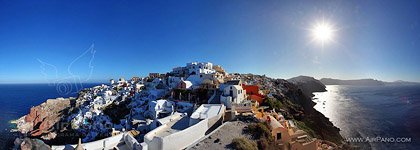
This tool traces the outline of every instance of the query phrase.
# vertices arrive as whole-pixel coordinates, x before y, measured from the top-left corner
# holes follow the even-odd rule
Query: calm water
[[[98,83],[87,83],[85,84],[62,84],[57,86],[53,85],[45,84],[0,84],[0,143],[0,149],[7,149],[12,144],[14,139],[16,135],[9,133],[10,129],[14,128],[14,125],[10,123],[10,120],[15,120],[28,113],[31,107],[38,105],[50,98],[77,96],[77,91],[78,91],[84,88],[92,87],[96,85],[101,85]]]
[[[373,142],[357,143],[355,144],[363,149],[420,149],[420,86],[354,86],[332,85],[327,86],[327,92],[323,92],[315,93],[314,102],[318,103],[314,107],[332,121],[334,125],[341,129],[340,133],[346,138],[358,137],[369,138],[373,137],[392,138],[395,140],[400,137],[407,138],[411,138],[411,142],[402,143],[392,142]]]

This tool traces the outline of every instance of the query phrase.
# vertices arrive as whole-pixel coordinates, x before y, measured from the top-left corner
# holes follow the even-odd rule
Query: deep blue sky
[[[74,78],[68,71],[68,66],[94,43],[96,52],[92,64],[91,82],[107,80],[111,78],[143,76],[150,72],[166,72],[176,66],[180,66],[191,61],[209,61],[221,65],[229,72],[265,74],[272,77],[288,78],[300,75],[308,75],[317,78],[328,77],[345,79],[362,78],[373,78],[388,81],[400,80],[420,81],[420,1],[314,1],[250,1],[242,0],[216,1],[176,1],[178,0],[151,2],[112,1],[6,1],[0,1],[0,83],[50,82],[54,80],[66,80]],[[335,34],[335,42],[322,46],[311,42],[308,29],[323,18],[339,29]],[[71,72],[82,80],[87,79],[90,73],[89,62],[91,54],[82,57],[71,66]],[[44,71],[39,60],[55,66],[57,74],[48,66]]]

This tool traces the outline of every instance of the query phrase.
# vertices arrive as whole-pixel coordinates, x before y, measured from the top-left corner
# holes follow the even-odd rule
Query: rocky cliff
[[[64,118],[67,114],[70,108],[74,106],[75,100],[73,99],[50,99],[45,102],[37,106],[31,108],[29,114],[25,115],[18,121],[17,126],[18,130],[22,133],[27,135],[30,137],[38,137],[47,140],[53,139],[56,137],[57,133],[56,133],[59,128],[55,128],[54,126],[59,124],[60,120]]]
[[[315,104],[312,100],[312,92],[319,92],[326,91],[325,86],[319,81],[311,77],[301,76],[287,80],[281,79],[275,79],[264,76],[245,74],[241,76],[246,82],[250,82],[258,84],[264,90],[270,91],[271,98],[267,98],[263,104],[284,114],[286,118],[294,120],[300,128],[306,131],[311,135],[320,139],[331,141],[338,144],[341,144],[343,139],[339,132],[339,128],[335,127],[324,115],[313,108]]]
[[[322,139],[334,142],[334,143],[341,144],[343,140],[342,136],[339,133],[340,129],[334,126],[323,114],[314,109],[315,104],[312,100],[313,92],[322,92],[326,91],[326,86],[318,80],[317,80],[312,77],[302,76],[297,77],[287,80],[295,84],[296,88],[298,89],[296,93],[296,89],[292,98],[298,101],[298,102],[303,108],[305,113],[305,117],[300,120],[299,121],[310,130],[314,132],[315,136]]]
[[[313,92],[325,92],[326,90],[326,86],[318,80],[315,79],[315,78],[307,76],[299,76],[286,80],[298,86],[305,94],[309,96],[312,95]]]
[[[311,100],[312,92],[325,91],[325,85],[311,77],[300,76],[300,77],[287,80],[279,79],[275,79],[264,76],[248,74],[245,74],[240,77],[247,83],[259,85],[262,90],[269,95],[264,105],[269,106],[277,111],[281,111],[287,118],[295,120],[298,126],[313,136],[322,139],[331,141],[339,144],[342,140],[339,130],[324,116],[312,107],[316,104]],[[31,108],[30,113],[22,118],[18,121],[18,128],[20,132],[29,136],[42,139],[48,144],[60,144],[73,143],[76,139],[80,137],[80,132],[75,132],[68,128],[69,124],[62,124],[70,122],[66,120],[72,111],[77,109],[84,101],[78,99],[87,93],[85,91],[81,91],[77,100],[75,99],[50,99],[38,106]],[[118,102],[118,105],[111,105],[105,108],[104,113],[111,118],[113,122],[117,122],[123,118],[129,111],[127,104]],[[70,133],[77,136],[61,136]]]
[[[14,142],[15,146],[14,149],[29,150],[49,150],[52,148],[46,144],[41,140],[37,139],[23,138],[25,139],[16,139]]]

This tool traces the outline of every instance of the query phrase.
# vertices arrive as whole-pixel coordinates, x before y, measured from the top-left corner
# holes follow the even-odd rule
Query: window
[[[281,138],[281,133],[277,133],[277,140],[280,140]]]

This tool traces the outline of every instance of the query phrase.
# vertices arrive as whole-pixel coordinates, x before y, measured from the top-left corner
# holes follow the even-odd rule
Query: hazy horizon
[[[150,72],[166,73],[176,66],[184,66],[186,62],[197,61],[211,62],[223,66],[227,72],[264,74],[270,77],[287,79],[301,75],[311,76],[317,79],[325,77],[345,80],[370,78],[390,82],[398,80],[420,82],[420,1],[337,1],[240,1],[194,1],[138,2],[116,1],[111,2],[97,1],[74,1],[70,2],[58,1],[26,1],[19,3],[12,1],[0,1],[0,57],[0,83],[47,83],[64,81],[69,82],[89,82],[106,81],[112,78],[139,76],[145,76]],[[328,33],[328,37],[313,37],[312,32],[319,32],[315,27],[322,22],[328,26],[321,26],[321,34]]]
[[[148,75],[143,75],[145,76],[138,76],[122,77],[118,77],[106,79],[101,79],[91,80],[83,82],[65,82],[70,84],[75,83],[108,83],[110,79],[118,80],[120,78],[130,79],[133,77],[145,77]],[[325,78],[328,79],[348,80],[354,80],[367,79],[371,79],[386,82],[396,82],[400,81],[409,82],[420,83],[420,82],[416,81],[399,80],[389,81],[379,79],[371,78],[355,78],[345,79],[339,78],[323,77],[319,78],[313,77],[318,80]],[[50,84],[54,85],[55,84],[59,84],[59,83],[48,81],[44,81],[42,82],[0,82],[0,84]],[[314,76],[303,75],[299,75],[291,77],[283,78],[285,77],[272,77],[268,75],[266,75],[267,77],[279,79],[289,79],[300,76],[305,76],[312,77]],[[257,75],[265,75],[263,74],[256,74],[252,73],[252,74]],[[241,72],[231,72],[234,73],[239,73]],[[242,74],[247,74],[249,73],[240,73]]]

